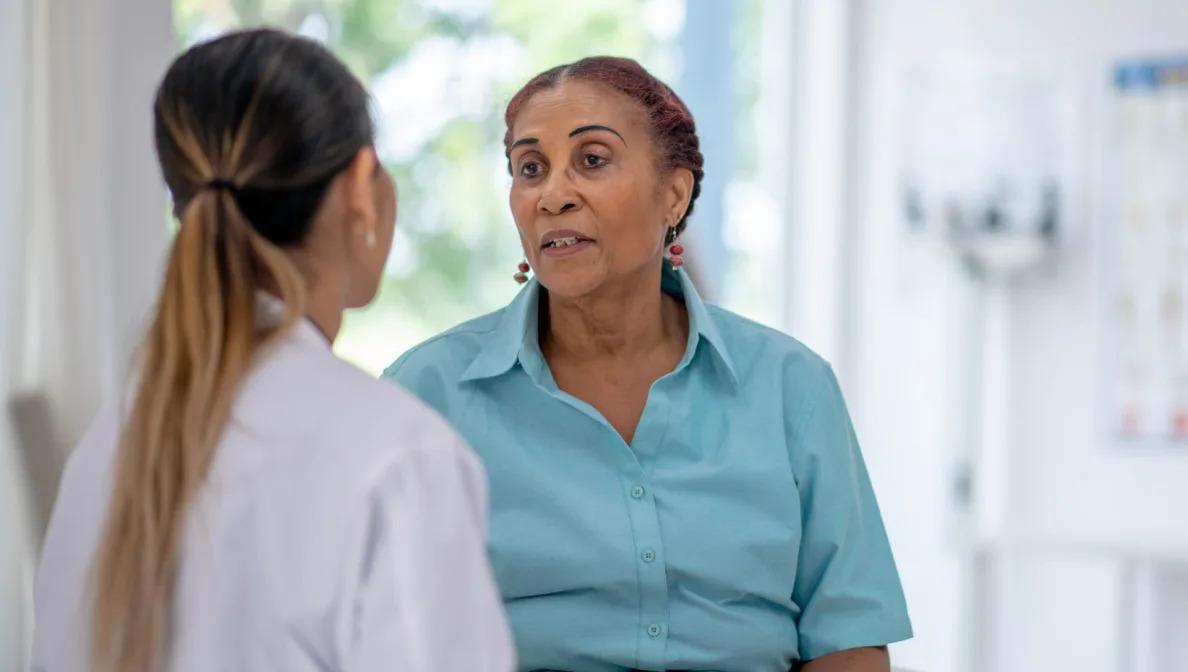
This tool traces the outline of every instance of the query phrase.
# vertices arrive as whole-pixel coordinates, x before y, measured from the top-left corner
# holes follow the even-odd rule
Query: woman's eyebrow
[[[627,144],[622,135],[614,129],[604,125],[595,124],[578,127],[569,133],[569,137],[573,137],[583,133],[597,130],[608,131],[619,137],[625,145]]]

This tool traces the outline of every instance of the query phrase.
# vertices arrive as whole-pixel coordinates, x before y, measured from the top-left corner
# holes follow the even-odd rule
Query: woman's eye
[[[586,154],[582,160],[586,168],[596,168],[604,164],[607,160],[597,154]]]
[[[521,175],[525,177],[535,177],[539,175],[541,171],[541,166],[539,162],[529,161],[522,164],[520,170]]]

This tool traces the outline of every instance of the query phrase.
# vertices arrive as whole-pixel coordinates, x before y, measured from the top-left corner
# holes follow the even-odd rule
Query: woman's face
[[[658,267],[667,230],[678,222],[688,205],[693,175],[686,169],[660,172],[658,150],[651,138],[644,107],[610,87],[581,81],[570,81],[535,94],[519,111],[513,126],[509,160],[513,179],[509,201],[525,254],[541,283],[552,293],[574,299],[597,291],[609,282],[630,278]]]

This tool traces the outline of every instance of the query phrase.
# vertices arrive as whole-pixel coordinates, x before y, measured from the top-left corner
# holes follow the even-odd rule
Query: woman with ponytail
[[[396,207],[395,184],[376,159],[367,93],[347,69],[320,45],[275,30],[233,33],[191,49],[174,61],[157,93],[154,108],[156,148],[180,223],[163,284],[125,399],[100,415],[65,470],[37,581],[34,669],[49,671],[146,672],[153,670],[510,670],[510,642],[485,552],[486,476],[465,443],[432,411],[396,387],[381,383],[335,358],[330,348],[346,308],[364,306],[374,297],[392,239]]]

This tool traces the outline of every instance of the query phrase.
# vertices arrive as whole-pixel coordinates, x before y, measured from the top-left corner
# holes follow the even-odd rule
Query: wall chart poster
[[[1119,63],[1114,72],[1117,151],[1109,168],[1115,201],[1105,225],[1106,332],[1107,375],[1105,388],[1112,399],[1109,410],[1110,432],[1126,446],[1169,446],[1188,451],[1188,55],[1183,58]]]

